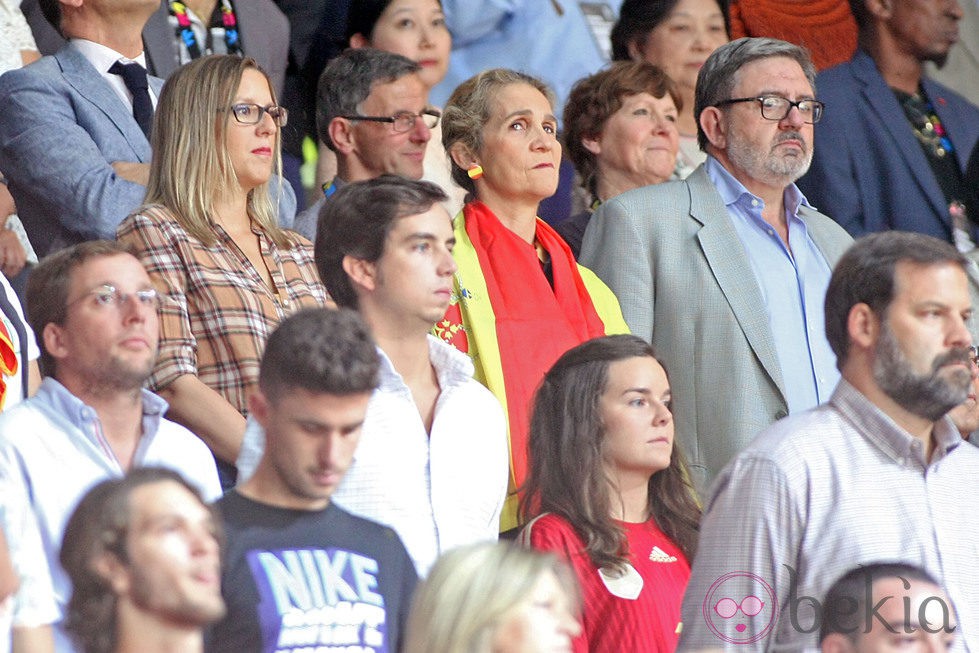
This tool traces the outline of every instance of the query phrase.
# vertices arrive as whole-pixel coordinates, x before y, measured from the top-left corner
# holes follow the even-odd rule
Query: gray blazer
[[[0,79],[0,169],[8,179],[10,189],[31,242],[39,256],[83,240],[115,237],[116,226],[142,202],[146,187],[125,180],[115,174],[110,163],[118,161],[150,163],[150,145],[132,115],[131,110],[80,52],[70,44],[55,54],[26,67],[7,72]],[[150,86],[158,96],[164,81],[151,76]]]
[[[687,453],[697,487],[703,492],[719,470],[761,430],[788,413],[783,380],[762,296],[754,277],[748,255],[704,166],[700,166],[687,180],[632,190],[602,204],[588,224],[579,261],[594,271],[616,294],[631,332],[650,341],[668,369],[673,393],[673,409],[677,436]],[[804,207],[799,210],[812,238],[832,268],[853,239],[836,223],[814,210]]]

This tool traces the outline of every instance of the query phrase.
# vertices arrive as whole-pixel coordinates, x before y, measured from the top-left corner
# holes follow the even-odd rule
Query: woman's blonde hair
[[[154,118],[151,140],[153,154],[144,205],[161,205],[171,211],[176,219],[187,232],[206,245],[212,245],[216,239],[212,226],[214,199],[232,190],[238,183],[225,142],[228,122],[234,120],[230,110],[245,70],[254,69],[267,76],[253,58],[228,55],[210,55],[195,60],[180,68],[169,77],[160,95]],[[279,247],[291,247],[291,240],[278,225],[277,213],[266,182],[249,192],[247,206],[249,217],[259,223]],[[280,152],[281,130],[277,128],[274,149],[274,168],[282,185]],[[269,83],[272,102],[276,102],[274,90]]]
[[[555,574],[562,588],[575,606],[580,602],[576,582],[570,570],[553,555],[521,548],[513,544],[500,542],[471,545],[452,550],[441,557],[416,592],[407,624],[405,653],[489,653],[493,635],[507,613],[529,597],[538,580],[549,571]]]
[[[458,141],[468,148],[471,153],[478,154],[482,148],[482,138],[483,130],[490,118],[492,103],[502,88],[515,84],[526,84],[538,90],[545,96],[552,107],[555,103],[555,96],[549,87],[539,79],[523,73],[508,69],[497,68],[484,71],[465,81],[454,90],[444,108],[442,115],[442,143],[448,153],[452,168],[451,172],[453,180],[471,194],[475,195],[475,186],[467,171],[459,166],[451,156],[450,148]]]

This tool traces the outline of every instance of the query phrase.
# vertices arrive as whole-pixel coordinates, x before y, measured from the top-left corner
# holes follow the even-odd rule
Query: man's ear
[[[70,353],[66,344],[65,331],[64,326],[50,322],[44,326],[42,333],[42,338],[44,349],[49,355],[59,361]]]
[[[698,121],[707,138],[708,141],[715,149],[722,150],[726,148],[727,135],[727,126],[723,115],[723,111],[717,107],[709,106],[704,108],[699,117]]]
[[[867,303],[858,303],[851,308],[847,318],[847,332],[852,348],[854,344],[862,349],[872,349],[876,347],[881,328],[880,319]]]
[[[466,145],[459,141],[457,141],[450,146],[449,154],[457,165],[464,170],[467,170],[475,165],[480,165],[477,158]]]
[[[344,271],[350,278],[353,283],[369,291],[375,290],[377,286],[377,269],[375,263],[361,259],[349,255],[345,255],[342,261],[342,266]]]
[[[866,11],[877,20],[887,20],[893,16],[893,3],[889,0],[864,0],[864,6]]]
[[[109,584],[113,591],[118,596],[125,596],[129,594],[132,580],[127,566],[122,563],[115,554],[105,551],[103,551],[92,560],[92,569]]]
[[[343,118],[335,117],[330,122],[328,128],[328,132],[337,152],[346,155],[351,154],[356,146],[356,139],[352,123],[348,120]]]
[[[270,410],[270,403],[268,399],[259,388],[247,397],[247,403],[250,415],[265,429],[268,422],[268,418]]]

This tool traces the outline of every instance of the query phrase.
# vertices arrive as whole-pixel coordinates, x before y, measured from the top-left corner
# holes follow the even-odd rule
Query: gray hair
[[[359,105],[367,99],[376,83],[390,83],[410,74],[418,73],[422,69],[419,64],[401,55],[371,48],[347,49],[330,62],[323,71],[318,81],[316,126],[319,140],[335,152],[335,147],[329,134],[329,126],[334,118],[344,115],[355,115],[359,113]]]
[[[700,125],[699,118],[704,109],[724,100],[729,99],[738,80],[738,73],[743,66],[756,60],[774,57],[785,57],[796,61],[801,67],[815,94],[815,82],[816,70],[807,50],[799,46],[782,40],[771,38],[750,38],[746,37],[732,41],[720,47],[711,54],[699,72],[696,87],[694,109],[698,132],[698,146],[705,152],[709,141]]]

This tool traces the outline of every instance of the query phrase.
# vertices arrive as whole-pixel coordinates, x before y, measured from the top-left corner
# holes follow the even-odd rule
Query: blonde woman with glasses
[[[223,485],[233,483],[233,466],[244,434],[247,397],[256,386],[260,359],[267,337],[284,317],[304,307],[325,305],[329,298],[317,275],[310,242],[279,227],[269,185],[280,166],[281,129],[289,116],[278,104],[268,78],[252,58],[217,55],[199,58],[171,75],[159,98],[152,135],[153,158],[144,206],[120,225],[117,238],[133,246],[164,298],[160,313],[160,354],[149,385],[170,403],[168,417],[188,427],[207,443],[219,462]]]

